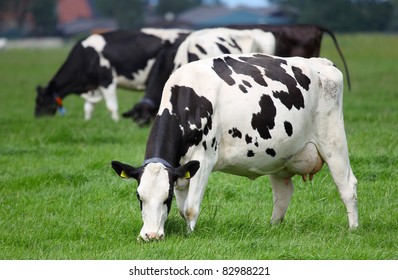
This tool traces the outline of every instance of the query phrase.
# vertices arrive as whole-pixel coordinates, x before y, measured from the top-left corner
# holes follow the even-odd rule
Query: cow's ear
[[[127,164],[122,163],[117,161],[112,161],[111,166],[112,164],[112,167],[119,176],[123,178],[134,178],[138,180],[140,170],[139,168],[135,168]]]
[[[193,160],[195,161],[190,161],[183,165],[175,169],[174,173],[178,178],[182,178],[189,179],[193,177],[196,173],[200,166],[200,165],[199,161]]]

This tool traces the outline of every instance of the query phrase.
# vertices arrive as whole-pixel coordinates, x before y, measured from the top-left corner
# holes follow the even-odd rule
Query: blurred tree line
[[[103,17],[108,18],[113,18],[117,20],[119,28],[124,28],[122,29],[131,28],[137,28],[142,27],[145,21],[145,17],[144,10],[146,1],[140,0],[118,0],[114,1],[106,0],[94,0],[95,6],[98,10],[99,14]]]
[[[398,0],[274,0],[268,0],[272,3],[280,5],[296,14],[296,23],[313,23],[322,25],[335,31],[349,32],[362,31],[398,31]],[[53,0],[0,0],[0,26],[6,13],[12,13],[15,18],[15,30],[24,30],[29,22],[34,22],[34,28],[29,35],[54,35],[57,31],[57,1]],[[97,15],[104,18],[112,18],[116,20],[120,28],[137,28],[144,25],[149,5],[155,1],[147,0],[88,0],[95,5]],[[209,5],[222,5],[221,0],[158,0],[153,12],[162,15],[169,13],[177,15],[184,11],[204,4]]]
[[[29,29],[29,25],[33,20],[35,24],[35,29],[31,31],[40,34],[52,34],[55,30],[57,23],[55,1],[51,0],[0,0],[0,23],[10,14],[14,14],[15,23],[14,32],[22,32],[19,30]],[[25,34],[15,34],[18,35],[27,35]]]
[[[280,5],[291,10],[297,14],[296,23],[312,23],[321,25],[336,31],[346,32],[365,31],[377,31],[398,30],[397,14],[398,4],[398,0],[327,0],[323,1],[315,0],[270,0],[270,2]]]

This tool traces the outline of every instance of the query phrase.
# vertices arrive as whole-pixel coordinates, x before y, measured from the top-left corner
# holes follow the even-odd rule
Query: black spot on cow
[[[275,157],[276,153],[274,149],[270,148],[267,148],[266,151],[267,154],[273,157]]]
[[[212,140],[211,147],[214,148],[215,151],[217,151],[217,146],[218,146],[215,136]]]
[[[202,47],[199,45],[197,44],[195,45],[196,47],[202,54],[207,55],[207,54],[206,50]]]
[[[245,140],[247,144],[253,143],[252,142],[252,137],[250,137],[247,133],[245,136]]]
[[[256,67],[248,63],[234,59],[228,56],[223,59],[221,58],[214,59],[212,68],[217,74],[221,78],[229,85],[231,86],[235,84],[235,80],[231,77],[234,72],[238,74],[245,75],[253,78],[254,81],[260,85],[265,87],[268,86],[262,75],[261,71]],[[232,69],[231,71],[230,66]]]
[[[111,69],[107,67],[101,65],[99,56],[95,49],[91,47],[85,48],[86,56],[82,58],[84,58],[87,60],[87,57],[91,58],[90,60],[82,62],[80,63],[87,63],[89,68],[87,74],[83,77],[87,77],[92,81],[88,82],[89,86],[95,89],[97,84],[98,85],[106,88],[113,82],[113,78]]]
[[[251,88],[253,86],[250,84],[251,83],[245,80],[242,80],[242,83],[247,87]]]
[[[202,96],[198,96],[192,88],[188,87],[176,85],[172,87],[170,101],[172,105],[172,113],[176,115],[182,126],[183,133],[186,140],[186,147],[182,155],[184,155],[189,147],[194,145],[197,146],[203,140],[203,135],[207,135],[212,128],[212,120],[213,108],[211,102],[206,98]],[[191,128],[191,124],[197,127],[195,128]],[[204,120],[202,124],[202,119]]]
[[[207,146],[206,141],[203,141],[202,144],[204,148],[205,152],[207,150]]]
[[[208,99],[203,96],[199,96],[192,88],[189,87],[174,85],[171,90],[172,94],[171,93],[170,101],[172,105],[173,110],[172,112],[177,115],[180,120],[188,127],[192,124],[201,129],[202,123],[202,119],[205,118],[206,120],[202,129],[207,128],[207,131],[211,130],[212,126],[212,120],[213,108],[211,103]]]
[[[252,150],[248,150],[247,155],[247,157],[254,157],[255,154]]]
[[[292,66],[292,70],[297,81],[300,85],[302,87],[307,90],[309,90],[309,86],[311,82],[311,81],[304,73],[303,75],[302,69],[298,68],[299,67]]]
[[[242,80],[242,84],[240,85],[239,86],[240,90],[244,93],[247,93],[248,92],[247,88],[252,88],[252,85],[250,84],[251,83],[245,80]]]
[[[235,81],[231,76],[233,72],[232,71],[228,66],[223,59],[219,58],[217,58],[213,60],[213,66],[212,68],[220,78],[224,80],[227,84],[231,86],[235,84]]]
[[[240,46],[239,46],[235,40],[236,39],[230,38],[232,43],[229,43],[230,46],[237,49],[239,53],[242,53],[242,50]]]
[[[140,32],[125,30],[120,30],[112,32],[108,32],[101,34],[107,43],[102,52],[104,57],[109,60],[113,68],[116,72],[118,76],[123,76],[129,79],[133,79],[134,74],[146,67],[149,59],[156,57],[160,50],[164,45],[162,38]],[[86,64],[83,60],[81,63]]]
[[[272,57],[260,54],[256,54],[251,57],[240,57],[240,59],[251,64],[264,68],[265,75],[272,80],[277,81],[283,84],[287,87],[288,91],[274,91],[274,97],[280,99],[282,103],[290,110],[293,106],[297,109],[304,108],[304,99],[301,90],[297,86],[297,82],[295,78],[288,74],[281,64],[287,65],[286,60]],[[302,74],[300,75],[299,71],[295,70],[300,79],[304,86],[306,85],[306,80],[303,76],[307,77]]]
[[[245,86],[243,85],[239,85],[239,89],[244,93],[247,93],[248,92]]]
[[[274,128],[275,124],[276,108],[271,97],[267,95],[263,95],[260,100],[259,103],[261,110],[259,113],[253,115],[251,123],[252,127],[257,130],[261,138],[266,139],[270,139],[271,137],[270,130]]]
[[[293,128],[291,123],[287,121],[284,122],[284,127],[286,132],[289,137],[293,134]]]
[[[170,162],[174,166],[178,166],[181,155],[186,153],[186,150],[189,148],[182,145],[183,141],[183,132],[180,126],[180,122],[177,116],[173,114],[166,108],[161,115],[156,116],[151,131],[149,135],[145,154],[145,158],[149,158],[156,157],[162,158]]]
[[[213,148],[216,144],[216,140],[215,136],[212,140],[211,147]]]
[[[224,46],[224,45],[217,43],[216,44],[217,46],[223,54],[230,54],[230,53],[229,49]]]
[[[228,56],[229,57],[225,57],[225,62],[232,68],[235,73],[244,75],[252,77],[254,81],[260,85],[265,87],[268,86],[266,82],[263,77],[263,75],[259,69],[251,64],[241,61],[232,58]]]
[[[257,137],[255,139],[254,145],[257,147],[259,147],[259,145]]]
[[[199,59],[198,55],[197,55],[193,53],[188,52],[188,62],[198,61]]]
[[[236,128],[233,128],[231,129],[228,130],[229,135],[230,133],[233,138],[239,137],[237,138],[242,138],[242,133]]]

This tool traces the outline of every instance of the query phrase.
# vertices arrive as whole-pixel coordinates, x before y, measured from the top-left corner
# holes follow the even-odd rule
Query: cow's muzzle
[[[140,233],[140,234],[137,238],[138,241],[143,241],[147,242],[163,240],[164,238],[164,234],[162,233],[152,232],[148,232],[150,233]]]

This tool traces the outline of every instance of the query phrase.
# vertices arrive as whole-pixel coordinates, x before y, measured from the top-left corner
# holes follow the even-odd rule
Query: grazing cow
[[[177,40],[188,35],[189,31],[178,29],[160,29],[144,28],[138,31],[129,31],[121,30],[100,34],[91,35],[75,44],[64,63],[45,88],[37,87],[37,93],[35,113],[37,117],[44,115],[55,115],[57,108],[62,108],[62,100],[71,93],[79,94],[86,99],[84,107],[86,121],[90,119],[94,108],[94,104],[104,98],[113,119],[118,121],[118,106],[116,92],[116,86],[141,90],[145,88],[147,77],[158,53],[163,45],[173,43]]]
[[[120,177],[138,179],[137,197],[140,202],[144,224],[139,236],[146,241],[164,238],[164,224],[170,210],[171,201],[174,193],[180,213],[186,220],[189,230],[193,230],[198,218],[201,203],[209,176],[212,171],[221,171],[254,179],[263,175],[269,175],[273,193],[273,210],[271,222],[275,223],[283,220],[293,192],[292,176],[297,174],[310,179],[326,162],[348,212],[349,227],[354,230],[358,225],[356,189],[357,182],[350,165],[342,111],[343,75],[329,60],[322,58],[284,58],[259,54],[239,55],[227,55],[186,64],[172,74],[164,88],[161,104],[149,136],[143,166],[136,168],[117,161],[112,161],[112,167]]]
[[[163,49],[159,55],[152,69],[148,79],[148,85],[144,98],[130,110],[122,114],[123,117],[130,117],[140,125],[148,124],[154,116],[159,106],[163,87],[172,72],[187,63],[224,54],[252,53],[256,52],[270,54],[275,54],[275,38],[273,34],[269,32],[265,32],[259,29],[253,29],[241,30],[226,28],[211,28],[193,32],[180,43],[172,45]]]
[[[323,32],[330,35],[342,60],[346,75],[348,88],[350,89],[350,79],[347,65],[345,59],[339,46],[336,37],[331,30],[315,25],[234,25],[228,27],[234,29],[260,29],[266,32],[271,32],[275,38],[275,51],[267,53],[273,55],[285,57],[298,56],[307,58],[314,57],[319,57]],[[163,55],[160,55],[153,67],[148,79],[152,81],[148,85],[144,98],[130,110],[122,114],[123,117],[131,117],[140,124],[148,124],[155,115],[160,104],[162,88],[175,67],[173,63],[179,63],[173,61],[170,57],[174,57],[180,45],[176,44],[168,49],[163,51]],[[198,59],[195,54],[190,55],[186,54],[189,63]],[[194,31],[186,40],[190,38],[194,39]],[[200,59],[205,57],[200,52]],[[191,46],[196,45],[192,41]],[[196,52],[200,51],[199,47]]]

